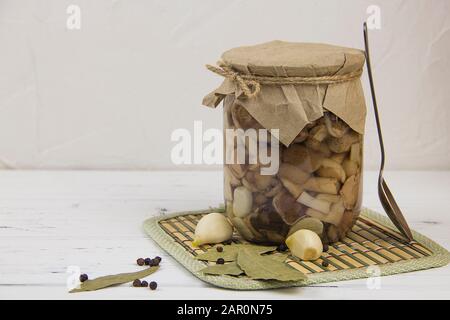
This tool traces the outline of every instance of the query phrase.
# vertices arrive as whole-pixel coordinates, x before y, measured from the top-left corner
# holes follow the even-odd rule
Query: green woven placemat
[[[286,260],[288,264],[307,275],[307,280],[298,282],[263,281],[253,280],[245,276],[236,277],[223,275],[219,276],[206,275],[200,272],[207,264],[195,259],[196,255],[206,251],[210,246],[199,248],[192,247],[191,242],[196,223],[202,215],[212,212],[223,212],[222,208],[213,208],[205,210],[185,212],[180,212],[148,219],[144,223],[144,230],[158,245],[173,257],[196,277],[206,282],[219,287],[238,290],[256,290],[300,286],[306,286],[314,284],[371,277],[367,267],[377,266],[382,276],[421,270],[444,266],[448,264],[450,260],[449,252],[432,240],[417,232],[412,230],[415,242],[409,244],[403,241],[401,236],[395,229],[389,219],[369,209],[364,208],[359,219],[347,237],[343,240],[330,246],[329,252],[323,254],[319,260],[311,262],[298,261],[293,258]],[[235,234],[233,241],[239,243],[244,241]],[[321,263],[324,259],[329,263],[329,267],[323,267]]]

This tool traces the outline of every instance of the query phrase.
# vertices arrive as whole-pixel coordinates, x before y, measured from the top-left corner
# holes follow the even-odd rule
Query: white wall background
[[[374,3],[381,7],[382,29],[371,33],[372,56],[387,151],[389,169],[450,169],[450,0],[345,0],[310,1],[166,0],[154,1],[58,0],[36,1],[0,0],[0,168],[82,168],[161,169],[174,168],[170,161],[170,133],[181,126],[192,130],[194,120],[203,119],[205,128],[221,126],[221,109],[213,110],[199,106],[203,96],[222,80],[204,69],[204,63],[214,63],[223,51],[232,47],[277,39],[291,41],[324,42],[363,48],[362,23],[367,17],[366,8]],[[373,116],[369,109],[366,144],[366,167],[377,168],[379,159]],[[70,31],[66,27],[66,9],[71,3],[81,7],[81,30]],[[368,102],[369,94],[366,74],[363,78]]]

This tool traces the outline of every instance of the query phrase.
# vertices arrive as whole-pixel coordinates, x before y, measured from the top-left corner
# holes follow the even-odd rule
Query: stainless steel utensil
[[[401,233],[406,237],[409,242],[413,241],[413,237],[409,227],[401,211],[385,181],[383,174],[385,162],[385,153],[378,110],[375,92],[373,77],[371,66],[370,58],[368,34],[367,24],[364,22],[364,30],[365,52],[372,99],[377,128],[378,135],[381,152],[381,162],[378,180],[378,192],[380,201],[385,211],[391,220]]]

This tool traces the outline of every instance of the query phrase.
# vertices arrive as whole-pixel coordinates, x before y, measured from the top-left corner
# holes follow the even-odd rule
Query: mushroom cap
[[[274,197],[273,202],[273,206],[278,214],[279,214],[281,218],[286,224],[291,225],[295,224],[305,213],[304,207],[299,203],[296,200],[289,192],[284,190],[279,193]]]

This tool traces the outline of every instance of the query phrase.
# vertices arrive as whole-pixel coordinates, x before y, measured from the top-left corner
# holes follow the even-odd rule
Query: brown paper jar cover
[[[326,44],[274,41],[257,45],[234,48],[222,54],[221,61],[234,72],[258,80],[267,77],[286,78],[341,79],[353,73],[359,75],[344,81],[308,83],[291,83],[273,84],[261,83],[258,93],[250,97],[244,93],[236,78],[226,77],[219,87],[204,98],[203,105],[215,108],[224,100],[224,129],[253,128],[279,129],[280,153],[279,159],[280,167],[278,173],[271,176],[262,176],[257,165],[245,164],[224,164],[224,193],[227,214],[238,231],[248,240],[261,243],[281,243],[296,229],[306,227],[316,229],[322,224],[323,230],[318,230],[324,242],[333,242],[345,236],[356,220],[361,208],[362,196],[363,138],[366,113],[365,100],[359,76],[365,62],[364,51]],[[233,210],[244,195],[251,198],[251,211],[236,215]]]

